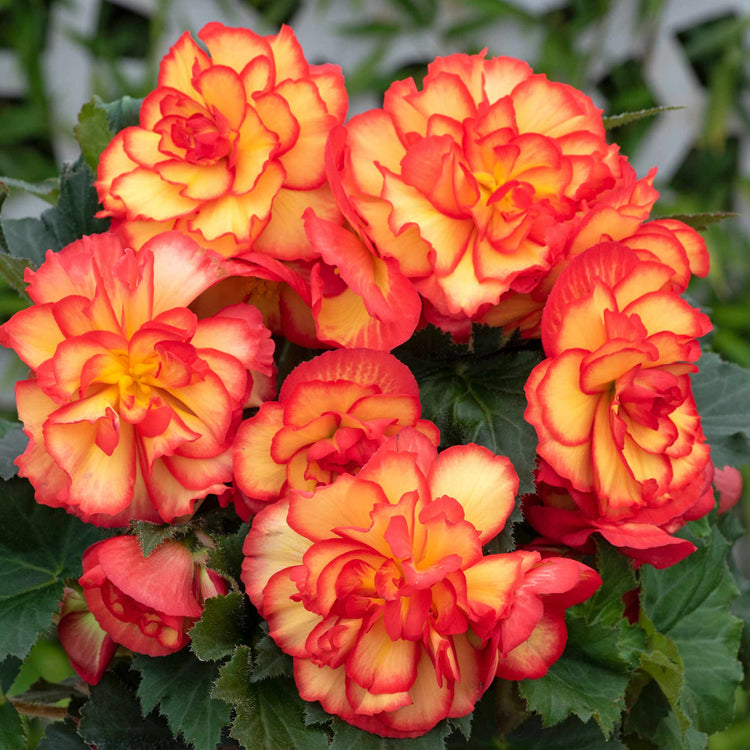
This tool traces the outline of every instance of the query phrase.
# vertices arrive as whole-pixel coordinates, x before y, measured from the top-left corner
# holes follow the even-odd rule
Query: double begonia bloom
[[[218,23],[208,23],[199,34],[208,54],[185,32],[161,63],[157,88],[143,100],[139,125],[120,131],[101,155],[96,186],[106,215],[114,218],[136,247],[159,231],[177,229],[228,257],[253,249],[286,260],[312,257],[301,219],[308,206],[327,219],[339,216],[330,191],[325,182],[324,147],[329,131],[346,117],[347,97],[340,69],[332,65],[309,65],[291,29],[285,26],[274,36],[261,37],[246,29],[228,28]]]
[[[439,431],[433,423],[420,419],[421,409],[417,382],[408,368],[388,353],[363,349],[348,349],[327,352],[295,368],[282,384],[277,401],[266,401],[254,416],[244,421],[238,430],[233,449],[235,484],[252,502],[236,505],[241,516],[248,517],[249,509],[276,500],[291,489],[312,490],[322,484],[329,484],[342,473],[355,474],[388,438],[411,426],[426,435],[435,447],[439,442]]]
[[[224,491],[232,478],[231,445],[253,382],[251,370],[272,374],[273,343],[257,309],[247,305],[233,305],[202,321],[185,306],[225,275],[219,256],[177,233],[158,235],[135,254],[113,233],[85,237],[48,257],[37,272],[25,271],[29,294],[35,305],[18,313],[0,329],[0,342],[13,348],[33,370],[32,377],[16,384],[17,411],[31,442],[16,462],[20,473],[33,483],[38,503],[62,508],[100,526],[123,526],[133,519],[168,523],[192,513],[197,500]]]
[[[357,476],[346,474],[310,493],[297,491],[259,512],[244,545],[243,580],[250,599],[268,621],[270,635],[284,651],[294,657],[294,677],[302,699],[320,701],[324,709],[365,730],[389,737],[416,737],[428,731],[441,719],[469,714],[496,674],[514,679],[542,676],[561,653],[566,639],[563,609],[588,597],[601,582],[596,572],[577,562],[523,551],[483,556],[482,548],[502,530],[513,508],[519,479],[508,460],[474,444],[450,447],[439,455],[427,438],[408,429],[384,444]]]
[[[696,507],[704,508],[704,496],[713,476],[710,458],[692,393],[689,377],[701,352],[696,339],[711,330],[707,316],[692,307],[673,291],[674,269],[619,243],[601,243],[575,258],[559,278],[547,302],[542,320],[542,340],[547,358],[532,371],[525,388],[528,404],[524,417],[535,427],[539,440],[537,452],[557,478],[547,483],[568,489],[575,503],[588,518],[620,523],[626,521],[667,526]]]
[[[624,161],[615,145],[607,145],[600,112],[582,92],[536,74],[521,60],[457,54],[431,62],[421,92],[411,79],[395,82],[385,94],[383,108],[355,116],[346,124],[344,140],[334,130],[336,175],[328,175],[333,186],[338,180],[380,258],[392,258],[429,303],[425,309],[426,319],[449,328],[453,322],[479,319],[511,289],[527,293],[548,270],[566,241],[570,224],[622,179]]]
[[[228,587],[225,580],[196,560],[194,554],[180,542],[170,540],[163,542],[145,558],[136,536],[119,536],[106,539],[89,547],[83,555],[83,573],[79,580],[88,608],[100,626],[113,641],[133,651],[153,656],[163,656],[179,650],[189,642],[188,632],[200,617],[205,599],[227,593]]]
[[[67,586],[65,589],[57,626],[58,637],[74,669],[85,682],[91,685],[97,684],[110,663],[117,649],[117,645],[101,627],[94,616],[89,610],[82,592]]]

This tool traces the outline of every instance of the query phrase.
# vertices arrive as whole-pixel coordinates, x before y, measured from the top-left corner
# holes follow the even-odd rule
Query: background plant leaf
[[[646,565],[641,570],[642,589],[642,608],[656,629],[674,643],[684,665],[684,682],[680,697],[680,705],[699,731],[711,733],[724,728],[732,719],[735,690],[742,679],[742,667],[737,658],[742,629],[742,621],[729,613],[729,606],[738,593],[725,559],[730,545],[716,526],[711,526],[705,539],[692,534],[692,540],[700,547],[683,561],[667,569],[658,571]]]
[[[26,480],[15,479],[3,483],[3,521],[0,525],[0,569],[4,570],[0,582],[0,658],[10,653],[23,658],[34,643],[38,634],[48,629],[53,614],[57,611],[66,578],[78,578],[81,574],[81,556],[88,546],[108,535],[106,531],[83,522],[60,509],[54,509],[39,505],[34,501],[32,488]]]
[[[198,750],[215,747],[221,739],[222,728],[230,721],[231,709],[224,702],[212,697],[211,690],[218,673],[218,666],[213,662],[201,662],[186,648],[174,654],[157,658],[139,655],[133,660],[133,666],[142,676],[137,692],[144,714],[149,714],[155,707],[165,717],[174,736],[181,736]]]
[[[165,720],[155,711],[143,716],[135,694],[130,685],[114,672],[108,671],[103,676],[101,681],[91,688],[91,697],[81,710],[81,720],[78,731],[87,744],[108,750],[185,750],[187,746],[173,737]]]
[[[319,729],[304,724],[305,705],[291,680],[284,678],[271,678],[256,684],[250,683],[251,657],[249,646],[239,647],[231,660],[222,667],[219,679],[215,685],[213,695],[235,707],[235,717],[230,735],[245,747],[255,750],[328,750],[327,735]]]

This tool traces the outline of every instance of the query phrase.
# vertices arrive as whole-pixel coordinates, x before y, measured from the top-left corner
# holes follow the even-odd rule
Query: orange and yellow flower
[[[408,427],[413,427],[428,437],[435,447],[439,442],[439,433],[434,424],[420,418],[421,408],[417,383],[409,369],[390,354],[364,349],[347,349],[328,352],[298,366],[284,381],[277,401],[265,401],[254,416],[244,421],[238,431],[233,448],[235,485],[247,496],[245,502],[236,504],[241,517],[248,517],[251,509],[276,500],[292,489],[311,490],[322,484],[328,484],[343,473],[355,474],[387,439]]]
[[[347,96],[340,70],[334,65],[309,65],[290,27],[283,26],[277,35],[262,37],[247,29],[228,28],[218,23],[208,23],[199,34],[208,54],[185,32],[161,63],[157,87],[142,103],[139,126],[129,127],[117,134],[101,156],[96,186],[106,215],[113,217],[134,247],[160,231],[178,229],[228,258],[251,248],[288,261],[312,256],[301,219],[306,208],[313,207],[318,215],[333,219],[339,215],[325,179],[324,148],[329,131],[345,119]]]
[[[624,161],[617,148],[606,143],[600,112],[583,93],[567,85],[551,82],[519,60],[457,54],[431,62],[421,92],[411,79],[394,83],[386,93],[383,108],[354,116],[346,126],[344,139],[334,130],[336,175],[329,173],[330,184],[340,183],[379,257],[395,259],[401,272],[412,280],[426,302],[427,319],[450,328],[452,322],[478,319],[510,290],[528,292],[548,270],[566,242],[572,223],[622,180]]]
[[[709,318],[692,307],[673,291],[675,269],[621,243],[600,243],[573,260],[559,278],[547,302],[542,320],[542,341],[548,358],[532,371],[525,388],[528,404],[525,417],[538,431],[538,454],[562,480],[548,483],[567,488],[588,517],[608,522],[634,521],[662,525],[681,515],[701,500],[711,480],[710,458],[689,382],[701,349],[695,339],[710,330]]]
[[[443,718],[468,715],[496,674],[516,678],[541,676],[561,653],[566,640],[563,609],[588,597],[601,582],[596,572],[577,562],[559,558],[541,559],[539,553],[522,551],[484,556],[481,548],[502,530],[514,506],[518,477],[507,459],[474,444],[452,447],[439,454],[425,436],[407,429],[384,444],[356,476],[346,474],[311,493],[296,491],[257,514],[245,543],[242,577],[251,600],[269,623],[269,632],[279,646],[294,657],[294,676],[302,698],[320,701],[324,709],[363,729],[389,737],[416,737],[426,732]]]
[[[20,475],[30,479],[39,503],[62,508],[102,527],[126,525],[132,518],[167,523],[191,514],[197,500],[225,490],[232,477],[231,444],[253,384],[252,370],[272,374],[273,343],[258,311],[247,304],[228,307],[201,321],[185,306],[226,274],[219,256],[177,233],[159,234],[138,253],[125,247],[119,235],[109,233],[84,238],[48,256],[37,272],[27,271],[28,293],[35,305],[18,313],[0,329],[0,342],[13,348],[34,373],[16,386],[18,413],[31,442],[17,461]]]

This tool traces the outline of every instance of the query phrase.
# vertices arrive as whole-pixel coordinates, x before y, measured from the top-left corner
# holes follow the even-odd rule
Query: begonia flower
[[[249,597],[268,622],[271,638],[294,659],[294,678],[302,699],[320,701],[324,709],[363,729],[387,737],[418,737],[446,717],[456,718],[470,713],[497,673],[515,679],[542,676],[562,652],[566,638],[563,609],[588,597],[601,582],[596,572],[578,562],[561,558],[541,559],[540,553],[522,551],[484,556],[482,548],[502,530],[514,506],[518,478],[508,459],[474,444],[451,447],[439,454],[427,438],[410,429],[387,441],[356,476],[346,474],[312,492],[294,491],[256,516],[245,543],[242,576]]]
[[[331,65],[309,65],[291,29],[284,25],[277,35],[262,37],[247,29],[229,28],[212,21],[198,33],[207,53],[185,32],[160,64],[157,88],[145,98],[140,111],[140,124],[120,131],[101,155],[96,186],[104,209],[137,248],[153,234],[175,228],[229,258],[251,249],[288,261],[312,256],[300,217],[309,206],[328,220],[339,216],[325,179],[324,148],[328,132],[345,118],[348,99],[339,67]]]
[[[88,607],[81,591],[70,587],[65,587],[57,628],[58,637],[74,669],[85,682],[91,685],[97,684],[110,663],[117,649],[117,645],[98,623]]]
[[[435,447],[439,442],[439,432],[433,423],[420,419],[421,409],[417,382],[409,369],[390,354],[364,349],[346,349],[327,352],[299,365],[283,382],[277,401],[264,402],[256,414],[242,423],[235,439],[233,450],[235,484],[245,495],[260,502],[257,507],[276,500],[291,489],[312,490],[319,485],[328,484],[343,473],[355,474],[388,438],[411,426],[428,437]],[[246,517],[249,512],[238,506],[239,515]]]
[[[395,260],[401,273],[410,278],[426,302],[426,319],[444,327],[479,319],[509,291],[529,292],[549,270],[581,216],[622,180],[625,162],[614,145],[607,144],[600,112],[582,92],[533,73],[526,63],[510,58],[459,54],[437,59],[429,65],[421,92],[411,79],[394,82],[385,94],[383,108],[356,115],[345,125],[345,138],[338,129],[333,131],[335,175],[329,169],[329,181],[338,197],[339,183],[374,251],[382,258]],[[339,200],[341,210],[352,224],[351,215]]]
[[[687,515],[693,507],[705,508],[704,497],[713,476],[709,453],[689,382],[701,349],[695,339],[711,330],[709,319],[672,290],[674,269],[618,243],[600,243],[573,260],[558,280],[546,304],[542,322],[542,340],[547,358],[531,372],[525,387],[528,404],[524,417],[535,427],[539,440],[537,452],[558,479],[548,484],[564,487],[588,518],[607,523],[631,522],[665,526]],[[620,545],[638,547],[621,540]]]
[[[180,542],[172,540],[163,542],[147,556],[143,555],[138,539],[134,536],[115,536],[90,546],[83,555],[83,573],[79,580],[88,608],[104,631],[117,643],[133,651],[153,656],[163,656],[179,650],[189,642],[188,632],[201,616],[204,601],[210,597],[226,594],[228,587],[225,580],[196,560],[194,554]]]
[[[252,370],[272,374],[273,343],[257,309],[247,305],[232,305],[201,321],[186,306],[199,294],[226,275],[219,256],[177,233],[165,233],[148,242],[139,253],[124,247],[120,237],[109,233],[84,238],[47,257],[37,272],[25,271],[29,294],[35,305],[18,313],[0,329],[0,343],[13,347],[32,371],[32,377],[16,384],[17,409],[30,443],[18,460],[19,474],[31,480],[39,503],[62,508],[100,526],[124,526],[132,519],[169,523],[191,514],[200,498],[224,491],[232,477],[231,444],[253,384]]]

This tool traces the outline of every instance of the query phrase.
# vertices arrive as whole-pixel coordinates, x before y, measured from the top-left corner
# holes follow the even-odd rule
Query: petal
[[[432,497],[437,498],[446,495],[457,500],[463,508],[465,519],[480,532],[479,541],[483,546],[501,531],[515,506],[515,498],[518,488],[518,477],[509,459],[503,456],[497,456],[487,449],[474,444],[451,447],[441,452],[428,477]]]

